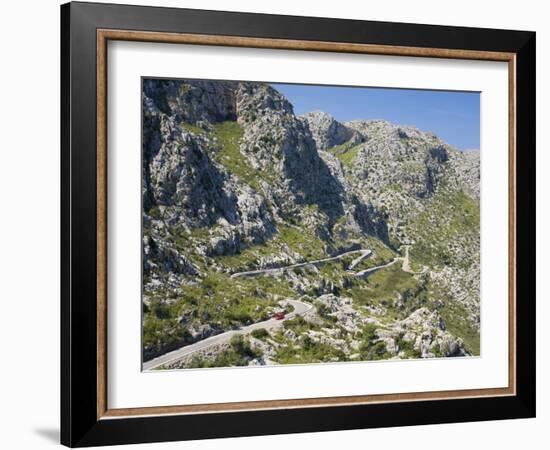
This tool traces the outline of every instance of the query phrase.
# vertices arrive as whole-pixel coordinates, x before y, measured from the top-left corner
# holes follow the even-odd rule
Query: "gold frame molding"
[[[113,419],[125,417],[228,412],[251,410],[282,409],[417,401],[506,396],[516,395],[516,167],[516,147],[515,143],[516,125],[516,57],[515,53],[363,44],[237,37],[231,36],[167,33],[108,29],[97,29],[97,36],[97,341],[97,419]],[[259,48],[387,55],[399,56],[481,60],[508,62],[509,79],[509,144],[508,153],[509,199],[508,244],[509,248],[508,287],[509,328],[508,386],[501,388],[478,389],[371,395],[255,401],[190,405],[158,406],[131,408],[109,409],[107,401],[107,185],[107,45],[109,40],[131,41]]]

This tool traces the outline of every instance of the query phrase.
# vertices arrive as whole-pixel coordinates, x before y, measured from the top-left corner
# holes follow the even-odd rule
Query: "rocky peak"
[[[236,104],[239,121],[247,122],[252,121],[266,111],[276,112],[282,115],[293,115],[293,108],[289,101],[281,94],[269,85],[257,83],[250,83],[244,82],[237,85],[236,92],[237,104]]]
[[[319,150],[325,150],[352,140],[356,143],[362,142],[363,138],[360,133],[355,130],[349,128],[339,122],[330,115],[321,111],[313,111],[300,116],[300,119],[307,123],[313,138]]]
[[[330,217],[340,216],[343,212],[343,189],[337,178],[332,175],[326,164],[320,156],[307,123],[295,116],[292,106],[285,97],[268,85],[243,83],[238,89],[237,102],[238,120],[244,132],[240,150],[248,159],[252,165],[272,174],[273,178],[280,181],[271,186],[275,202],[289,213],[295,205],[306,204],[315,204]]]
[[[446,185],[454,189],[463,190],[479,198],[479,152],[462,152],[448,145],[432,133],[423,131],[411,126],[398,126],[382,120],[357,120],[348,122],[344,125],[358,131],[365,136],[366,141],[359,150],[351,171],[361,178],[371,177],[369,184],[375,191],[391,185],[399,185],[408,193],[418,198],[430,198],[435,192],[440,182],[444,180]]]

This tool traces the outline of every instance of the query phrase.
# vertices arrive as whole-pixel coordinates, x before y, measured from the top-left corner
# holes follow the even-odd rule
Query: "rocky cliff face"
[[[347,210],[357,208],[357,199],[348,198],[341,179],[335,177],[319,153],[307,124],[295,116],[291,105],[283,96],[267,85],[250,83],[217,83],[149,80],[144,83],[144,152],[143,185],[144,222],[158,228],[159,223],[150,220],[159,216],[176,229],[188,230],[215,227],[217,236],[205,253],[237,253],[251,244],[261,244],[273,236],[276,223],[299,221],[312,214],[317,214],[311,222],[322,236],[330,236],[332,224],[345,216]],[[375,209],[360,205],[366,213],[361,215],[359,226],[387,238],[385,227]]]
[[[326,350],[326,360],[386,357],[424,357],[477,353],[479,344],[479,158],[477,152],[461,153],[434,136],[411,127],[402,127],[380,121],[355,121],[342,124],[322,111],[296,117],[287,99],[267,84],[259,83],[182,80],[145,80],[143,84],[143,155],[142,188],[143,205],[144,355],[146,359],[168,350],[238,326],[267,318],[285,298],[303,299],[316,304],[315,313],[288,332],[256,343],[271,355],[268,362],[282,363],[308,359],[307,354],[289,355],[287,347],[304,341]],[[365,279],[353,278],[348,269],[351,259],[284,273],[278,277],[230,278],[235,272],[275,267],[334,256],[353,249],[373,249],[373,254],[357,270],[404,257],[403,246],[410,246],[410,256],[399,270],[381,271]],[[369,335],[366,343],[358,335]],[[346,319],[351,326],[341,328]],[[362,328],[372,326],[370,334]]]
[[[316,144],[318,150],[325,150],[347,142],[351,144],[358,144],[364,140],[363,135],[355,130],[344,125],[337,121],[327,113],[320,111],[315,111],[306,114],[300,118],[306,123],[311,132]]]

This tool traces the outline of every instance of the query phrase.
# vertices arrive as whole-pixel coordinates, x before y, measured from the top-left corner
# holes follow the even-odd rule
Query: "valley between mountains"
[[[358,120],[342,123],[320,110],[297,117],[291,103],[269,84],[249,82],[144,79],[142,92],[143,142],[142,190],[143,314],[143,368],[147,370],[316,363],[466,356],[480,355],[480,282],[479,151],[461,152],[433,135],[414,128],[377,120]]]

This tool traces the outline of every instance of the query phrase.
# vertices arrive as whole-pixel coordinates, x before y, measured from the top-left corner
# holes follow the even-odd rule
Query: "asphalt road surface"
[[[287,314],[284,319],[278,320],[273,318],[219,334],[210,337],[194,343],[175,350],[143,363],[142,367],[143,371],[151,370],[168,363],[172,362],[213,345],[221,344],[229,341],[233,335],[248,334],[257,329],[263,328],[267,330],[272,330],[281,327],[285,320],[291,319],[297,316],[303,315],[313,308],[313,305],[294,300],[286,300],[295,308],[292,312]]]
[[[317,265],[332,261],[341,259],[349,255],[358,253],[362,254],[351,263],[350,268],[355,267],[359,262],[372,253],[372,251],[367,249],[356,250],[348,251],[332,257],[304,262],[275,268],[262,269],[235,273],[231,275],[231,278],[235,278],[239,277],[281,273],[281,272],[310,265]]]

